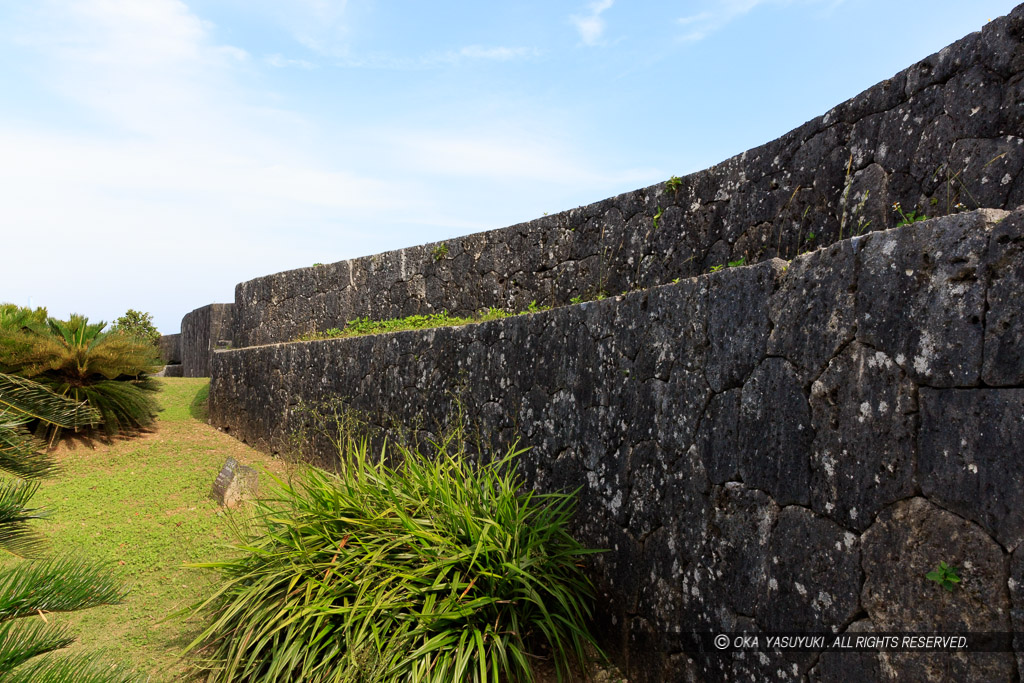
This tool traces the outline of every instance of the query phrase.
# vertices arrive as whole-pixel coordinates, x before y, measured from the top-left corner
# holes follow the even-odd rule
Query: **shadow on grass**
[[[208,422],[208,418],[209,412],[208,407],[209,385],[208,382],[198,389],[189,406],[189,414],[195,419],[205,423]]]

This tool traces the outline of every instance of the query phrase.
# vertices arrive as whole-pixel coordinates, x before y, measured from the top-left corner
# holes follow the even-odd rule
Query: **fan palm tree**
[[[66,322],[49,317],[43,325],[25,315],[19,318],[13,316],[5,323],[0,320],[0,371],[32,379],[77,402],[86,401],[99,412],[103,428],[109,437],[125,430],[138,429],[150,425],[158,410],[154,395],[160,385],[148,375],[159,368],[158,351],[153,345],[132,335],[102,332],[106,323],[90,323],[85,316],[73,315]],[[52,429],[51,442],[55,439],[61,427]]]
[[[93,654],[62,658],[38,657],[69,646],[74,640],[65,627],[48,623],[45,612],[71,611],[120,602],[125,590],[110,574],[97,565],[75,558],[51,558],[32,562],[23,562],[0,572],[0,681],[91,682],[131,681],[134,677],[113,672]],[[95,423],[100,416],[85,403],[76,402],[55,394],[37,383],[15,376],[0,374],[0,471],[17,478],[0,483],[0,548],[22,558],[39,558],[45,542],[29,523],[43,516],[42,512],[28,507],[29,501],[38,488],[38,480],[55,473],[57,469],[53,456],[43,451],[39,442],[26,427],[36,421],[66,428],[87,426]]]

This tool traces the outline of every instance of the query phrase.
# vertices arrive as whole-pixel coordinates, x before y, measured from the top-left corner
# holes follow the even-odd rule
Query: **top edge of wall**
[[[988,22],[980,29],[967,34],[962,38],[927,56],[890,77],[852,96],[821,115],[813,118],[777,137],[705,168],[680,176],[684,180],[689,180],[727,166],[768,149],[780,141],[791,139],[795,142],[804,142],[835,123],[847,122],[882,110],[864,106],[867,95],[896,86],[906,99],[932,85],[943,82],[958,64],[956,59],[953,63],[947,63],[947,58],[955,49],[983,36],[1001,30],[1013,18],[1019,17],[1024,21],[1024,3],[1018,5],[1006,14]],[[532,230],[555,227],[567,217],[598,208],[617,199],[639,194],[656,195],[664,193],[665,180],[656,183],[600,199],[590,203],[514,224],[468,233],[437,241],[411,244],[397,248],[311,266],[283,270],[249,279],[238,285],[280,276],[287,273],[311,272],[326,265],[333,265],[368,259],[380,259],[399,254],[412,248],[433,248],[454,240],[461,240],[503,231]]]

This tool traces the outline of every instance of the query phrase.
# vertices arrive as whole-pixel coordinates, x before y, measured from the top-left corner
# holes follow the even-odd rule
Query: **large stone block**
[[[164,364],[181,364],[181,334],[173,334],[171,335],[162,335],[158,342],[161,358]]]
[[[990,239],[986,260],[990,278],[987,293],[987,310],[985,323],[984,352],[982,379],[988,386],[1008,386],[1024,384],[1024,285],[1024,210],[1017,210],[994,227]]]
[[[980,380],[985,302],[985,276],[983,264],[990,228],[1006,214],[998,211],[981,211],[935,219],[922,224],[865,236],[858,256],[860,267],[857,285],[857,340],[889,355],[915,382],[932,386],[975,386]]]
[[[807,505],[810,497],[810,451],[814,435],[809,407],[799,377],[791,364],[779,358],[767,358],[757,368],[743,386],[740,403],[739,420],[739,467],[741,479],[746,485],[766,491],[781,505],[798,504]]]
[[[785,357],[797,367],[802,380],[808,383],[819,375],[829,361],[842,347],[853,339],[855,327],[854,295],[856,279],[854,243],[846,241],[797,257],[790,263],[779,288],[770,300],[770,314],[773,325],[767,348],[769,354]]]
[[[1019,456],[1024,439],[1024,389],[938,390],[923,387],[920,391],[921,423],[918,450],[919,483],[925,496],[964,517],[978,523],[1009,549],[1015,549],[1024,539],[1024,508],[1020,503],[1024,498],[1024,465]]]
[[[914,468],[916,451],[917,403],[916,387],[886,354],[854,342],[833,360],[811,388],[812,425],[815,433],[811,458],[811,505],[813,509],[845,526],[858,530],[867,529],[880,509],[895,501],[906,497],[914,491]]]
[[[875,628],[882,632],[1008,632],[1010,628],[1010,603],[1007,586],[1008,566],[1006,555],[996,542],[978,526],[938,507],[921,498],[912,498],[895,504],[879,515],[878,520],[862,537],[863,564],[865,575],[861,601]],[[1009,681],[1014,670],[1013,654],[964,652],[944,653],[910,653],[884,652],[879,656],[887,678],[894,680],[926,681],[947,680]],[[958,569],[962,581],[949,592],[925,576],[937,568],[941,560]]]

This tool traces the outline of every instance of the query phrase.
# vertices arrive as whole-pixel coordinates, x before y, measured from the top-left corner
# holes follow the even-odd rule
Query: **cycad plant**
[[[43,325],[24,316],[0,322],[0,371],[32,379],[77,402],[86,401],[99,413],[106,435],[113,436],[124,430],[138,429],[150,425],[158,408],[153,393],[158,390],[158,383],[148,375],[158,369],[158,351],[153,345],[132,335],[102,332],[106,323],[90,324],[87,317],[73,315],[66,322],[49,317]],[[56,438],[61,427],[51,430],[51,439]]]
[[[68,646],[75,641],[66,628],[49,622],[44,615],[48,612],[72,611],[121,601],[124,590],[111,575],[100,567],[77,558],[58,558],[22,562],[0,572],[0,682],[29,681],[45,683],[61,681],[87,682],[130,681],[134,676],[116,673],[93,655],[58,658],[48,654]],[[29,523],[43,516],[42,512],[27,506],[38,487],[38,480],[56,472],[56,464],[27,429],[27,425],[38,421],[67,428],[86,426],[98,421],[98,415],[87,405],[58,396],[40,385],[23,378],[0,374],[0,471],[18,478],[0,482],[0,548],[22,558],[39,558],[45,543]]]
[[[200,565],[220,570],[224,583],[206,602],[192,609],[212,614],[209,625],[189,648],[202,650],[209,681],[389,681],[532,681],[531,659],[551,655],[563,680],[593,642],[585,626],[593,592],[579,565],[587,553],[565,530],[573,509],[573,495],[526,493],[514,472],[515,448],[493,463],[477,466],[447,439],[429,457],[407,449],[397,448],[394,467],[368,459],[366,444],[348,442],[339,476],[312,469],[300,486],[279,482],[279,496],[257,503],[257,532],[240,545],[237,559]]]

